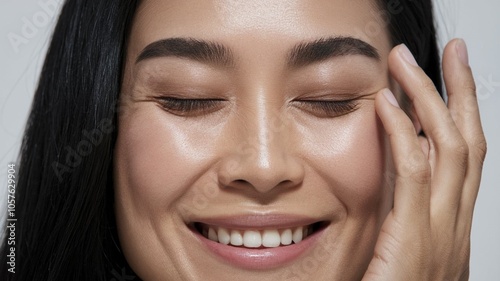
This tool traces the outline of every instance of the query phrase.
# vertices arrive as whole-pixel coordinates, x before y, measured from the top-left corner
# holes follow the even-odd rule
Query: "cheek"
[[[137,111],[127,117],[123,117],[120,121],[119,132],[115,152],[115,172],[117,196],[129,201],[134,205],[139,213],[146,211],[150,212],[155,209],[164,212],[168,207],[185,194],[197,179],[198,174],[203,172],[213,157],[213,144],[207,141],[218,134],[217,129],[207,131],[191,126],[187,126],[177,120],[173,121],[166,117],[164,112],[155,108],[146,108]]]
[[[362,213],[371,213],[379,207],[381,202],[389,195],[384,179],[384,175],[387,169],[387,157],[383,129],[373,109],[365,110],[335,119],[317,122],[315,126],[308,125],[303,127],[308,131],[301,134],[312,136],[304,139],[303,148],[307,153],[306,157],[314,168],[325,180],[336,196],[346,207],[349,214]]]

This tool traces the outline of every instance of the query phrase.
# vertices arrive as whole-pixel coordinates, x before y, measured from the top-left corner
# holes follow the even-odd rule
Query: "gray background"
[[[471,64],[474,69],[483,124],[489,146],[480,193],[477,201],[472,236],[471,281],[500,280],[500,124],[500,55],[500,18],[497,13],[500,9],[500,1],[494,0],[459,1],[445,0],[436,0],[438,22],[440,26],[440,34],[443,42],[454,37],[463,37],[468,43]],[[16,161],[22,134],[47,45],[57,14],[53,3],[61,3],[63,0],[2,0],[0,4],[0,83],[3,89],[0,93],[0,217],[2,224],[5,220],[7,179],[7,163]],[[8,37],[14,34],[25,37],[23,43],[17,46],[11,43]],[[31,29],[26,29],[28,22],[32,23]]]

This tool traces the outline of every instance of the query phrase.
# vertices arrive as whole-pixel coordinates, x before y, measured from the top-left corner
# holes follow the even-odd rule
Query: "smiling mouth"
[[[231,229],[223,227],[201,223],[198,222],[193,224],[195,230],[207,239],[222,244],[235,247],[256,248],[274,248],[282,246],[287,246],[299,243],[314,233],[326,227],[327,223],[325,222],[319,222],[308,225],[287,228],[277,229],[270,228],[262,229]]]

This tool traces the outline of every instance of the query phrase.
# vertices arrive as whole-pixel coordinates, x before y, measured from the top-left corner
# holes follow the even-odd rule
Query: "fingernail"
[[[468,53],[467,47],[465,41],[462,39],[458,39],[456,45],[456,49],[459,59],[465,66],[469,66],[469,62]]]
[[[416,61],[414,57],[408,48],[405,44],[401,44],[403,45],[399,48],[399,51],[403,58],[409,63],[414,66],[418,66],[418,64]]]
[[[388,89],[384,89],[383,92],[383,94],[387,101],[393,105],[394,106],[398,108],[400,108],[400,107],[393,93]]]

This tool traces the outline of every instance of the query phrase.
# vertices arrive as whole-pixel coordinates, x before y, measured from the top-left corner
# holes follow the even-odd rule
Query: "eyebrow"
[[[230,67],[234,65],[234,57],[232,51],[227,47],[219,43],[191,38],[169,38],[156,41],[146,46],[136,59],[136,63],[145,60],[153,58],[170,56],[190,59],[209,64],[226,67]],[[321,38],[314,41],[302,42],[294,46],[288,53],[288,67],[302,67],[317,62],[323,61],[330,58],[351,55],[360,55],[380,61],[380,56],[376,48],[364,41],[351,37],[330,37],[326,38]]]
[[[288,63],[290,67],[299,67],[326,60],[330,58],[351,55],[360,55],[377,60],[380,60],[380,55],[375,47],[362,40],[351,37],[331,37],[327,38],[323,38],[310,42],[306,42],[300,43],[291,49],[288,56]]]
[[[192,38],[169,38],[153,42],[145,47],[137,58],[136,63],[152,58],[173,56],[174,57],[186,58],[209,64],[228,67],[232,66],[234,61],[232,53],[230,49],[221,44],[213,42],[194,39]]]

